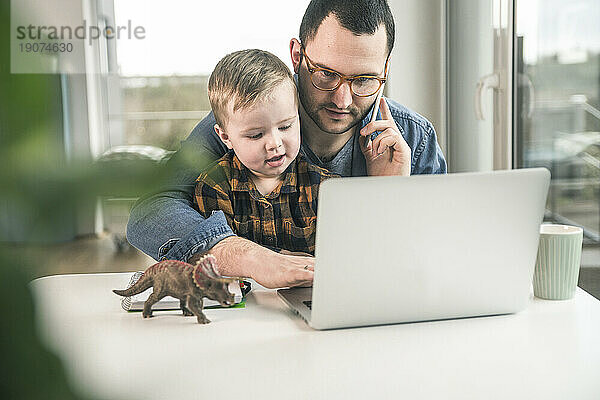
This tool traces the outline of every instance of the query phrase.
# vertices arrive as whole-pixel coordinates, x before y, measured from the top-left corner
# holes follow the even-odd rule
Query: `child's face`
[[[283,82],[277,86],[266,100],[261,101],[250,107],[233,112],[233,102],[229,102],[228,108],[229,112],[225,128],[215,124],[216,132],[229,149],[233,149],[241,162],[256,176],[260,178],[278,178],[296,157],[298,153],[300,144],[300,127],[294,90],[289,82]]]

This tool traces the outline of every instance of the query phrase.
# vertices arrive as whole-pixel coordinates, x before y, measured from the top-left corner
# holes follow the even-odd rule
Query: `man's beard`
[[[318,104],[312,101],[308,92],[309,86],[313,87],[309,77],[303,75],[301,72],[298,76],[298,91],[301,104],[307,114],[322,131],[331,134],[341,134],[346,132],[361,122],[369,112],[372,104],[365,109],[362,110],[354,104],[351,104],[349,108],[343,111],[349,111],[352,117],[351,120],[342,126],[334,128],[328,127],[319,114],[320,111],[326,108],[335,109],[339,108],[333,103],[328,103]]]

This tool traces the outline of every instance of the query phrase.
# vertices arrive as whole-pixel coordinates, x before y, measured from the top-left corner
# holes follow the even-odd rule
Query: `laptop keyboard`
[[[304,303],[311,311],[312,309],[312,301],[303,301],[303,305]]]

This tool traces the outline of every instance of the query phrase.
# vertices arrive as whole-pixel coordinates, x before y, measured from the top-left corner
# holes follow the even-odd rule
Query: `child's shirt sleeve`
[[[229,188],[217,184],[206,174],[201,174],[197,180],[195,190],[195,195],[194,202],[197,206],[200,213],[207,219],[214,211],[221,210],[224,214],[230,227],[233,228],[233,210]]]

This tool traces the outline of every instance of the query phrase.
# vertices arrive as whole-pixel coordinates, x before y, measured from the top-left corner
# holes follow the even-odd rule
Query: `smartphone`
[[[385,83],[383,83],[380,88],[377,95],[374,105],[372,116],[370,122],[372,122],[376,120],[377,119],[377,115],[379,111],[380,102],[383,94]],[[382,132],[378,131],[375,131],[370,135],[369,140],[372,141]]]

